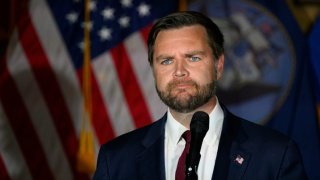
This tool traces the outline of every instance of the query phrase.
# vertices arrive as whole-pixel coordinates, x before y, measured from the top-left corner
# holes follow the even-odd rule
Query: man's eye
[[[194,62],[201,60],[199,57],[194,56],[189,59]]]
[[[167,65],[172,63],[172,60],[170,59],[166,59],[162,61],[161,62],[162,65]]]

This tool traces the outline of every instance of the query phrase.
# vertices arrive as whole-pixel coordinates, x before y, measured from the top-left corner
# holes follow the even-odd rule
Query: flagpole
[[[179,0],[179,11],[186,11],[187,9],[187,3],[188,5],[187,0]]]
[[[84,20],[84,51],[83,70],[82,75],[83,79],[83,83],[82,88],[84,98],[82,122],[80,136],[79,148],[77,160],[78,160],[77,167],[80,172],[89,173],[93,173],[95,169],[95,158],[93,136],[93,131],[91,126],[92,116],[92,104],[91,81],[91,73],[90,58],[91,54],[90,49],[90,11],[89,7],[90,3],[90,0],[85,0],[84,9],[85,13]]]

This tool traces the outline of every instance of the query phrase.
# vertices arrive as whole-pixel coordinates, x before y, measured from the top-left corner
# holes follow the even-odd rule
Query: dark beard
[[[157,92],[160,98],[167,106],[176,111],[182,113],[187,113],[193,111],[206,103],[216,94],[216,84],[214,80],[211,83],[201,86],[192,81],[190,81],[196,89],[196,94],[194,95],[189,95],[187,101],[183,100],[181,100],[176,96],[172,96],[171,92],[174,87],[178,82],[174,83],[169,83],[169,84],[166,89],[166,91],[160,91],[157,86],[156,88]]]

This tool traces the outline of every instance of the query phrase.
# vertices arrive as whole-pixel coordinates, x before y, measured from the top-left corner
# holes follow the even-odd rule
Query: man
[[[209,114],[209,129],[204,138],[201,148],[201,157],[197,172],[199,180],[216,179],[252,179],[256,180],[285,179],[291,180],[298,179],[306,179],[299,152],[292,140],[274,131],[239,118],[231,114],[218,100],[215,94],[216,82],[222,76],[224,61],[223,36],[218,27],[208,18],[198,12],[178,12],[158,20],[151,30],[148,40],[148,59],[154,74],[156,89],[161,99],[168,107],[167,113],[159,120],[145,127],[132,131],[109,142],[102,146],[99,153],[97,169],[93,179],[144,179],[148,180],[155,179],[166,179],[171,180],[176,179],[177,164],[186,144],[181,135],[190,128],[190,124],[193,114],[197,111],[202,111]]]

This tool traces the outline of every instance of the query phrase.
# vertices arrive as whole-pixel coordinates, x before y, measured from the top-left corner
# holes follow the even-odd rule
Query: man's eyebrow
[[[196,55],[206,55],[205,51],[197,50],[193,51],[191,51],[186,53],[185,56],[186,57],[190,57]]]
[[[170,55],[160,55],[156,57],[155,60],[168,59],[173,59],[174,57]]]

